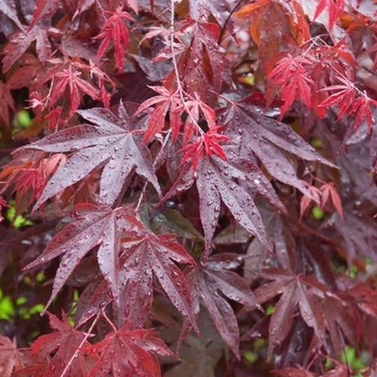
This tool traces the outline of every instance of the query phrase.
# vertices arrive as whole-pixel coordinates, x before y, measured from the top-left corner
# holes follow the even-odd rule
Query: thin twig
[[[239,0],[239,1],[235,6],[228,16],[223,26],[222,27],[218,40],[218,41],[219,46],[223,38],[227,24],[228,24],[235,11],[237,10],[244,0]]]
[[[116,332],[117,330],[117,329],[113,323],[108,317],[105,311],[106,310],[102,310],[102,315],[109,324],[113,331]]]
[[[73,362],[73,361],[77,356],[81,348],[87,340],[90,335],[91,335],[91,331],[92,331],[99,317],[99,315],[97,315],[93,321],[87,333],[86,333],[84,338],[77,349],[68,362],[65,367],[60,376],[60,377],[64,377],[71,366]]]

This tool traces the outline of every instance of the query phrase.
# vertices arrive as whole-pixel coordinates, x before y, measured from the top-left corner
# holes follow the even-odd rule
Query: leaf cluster
[[[377,376],[377,125],[377,41],[377,3],[372,0],[264,0],[242,1],[208,0],[157,1],[137,0],[0,0],[1,71],[0,76],[0,231],[0,287],[6,301],[6,312],[0,314],[0,375],[6,377],[150,377],[208,377],[265,375],[311,377]]]

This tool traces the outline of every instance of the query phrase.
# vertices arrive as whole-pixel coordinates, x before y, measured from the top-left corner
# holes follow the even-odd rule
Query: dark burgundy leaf
[[[99,246],[97,254],[98,262],[102,273],[110,286],[113,297],[118,301],[119,293],[119,248],[122,226],[121,219],[124,215],[124,211],[121,207],[115,210],[103,209],[90,205],[82,205],[76,207],[75,211],[77,219],[67,226],[54,237],[43,252],[36,260],[29,264],[26,268],[32,268],[48,262],[57,257],[62,255],[62,258],[54,280],[53,290],[49,301],[46,307],[50,305],[52,301],[60,291],[75,268],[86,254],[95,247]]]
[[[174,236],[167,234],[156,236],[145,228],[143,224],[135,219],[129,218],[130,223],[127,236],[122,244],[123,252],[120,259],[119,283],[123,292],[123,303],[125,319],[130,322],[136,327],[141,327],[144,323],[150,309],[153,298],[153,275],[156,276],[166,294],[179,311],[186,317],[195,329],[197,329],[188,285],[183,274],[175,263],[181,263],[196,264],[193,259],[180,244],[176,242]]]
[[[238,267],[237,259],[232,258],[234,262],[229,262],[230,255],[219,254],[211,257],[206,265],[201,265],[194,269],[187,269],[187,274],[195,300],[195,310],[197,315],[200,309],[199,304],[199,298],[203,301],[211,316],[220,334],[224,340],[232,350],[236,356],[239,356],[239,331],[237,321],[232,308],[225,298],[235,301],[251,309],[258,306],[256,299],[247,282],[236,273],[230,270]]]

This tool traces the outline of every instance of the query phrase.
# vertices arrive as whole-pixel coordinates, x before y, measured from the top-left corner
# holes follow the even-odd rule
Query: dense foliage
[[[0,82],[1,169],[0,174],[1,241],[0,252],[0,376],[5,377],[92,377],[161,376],[172,377],[275,376],[310,377],[377,376],[377,154],[377,3],[369,0],[0,0],[1,75]]]

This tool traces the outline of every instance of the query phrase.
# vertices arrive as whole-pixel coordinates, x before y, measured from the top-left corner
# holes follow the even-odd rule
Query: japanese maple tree
[[[1,71],[0,76],[0,231],[0,377],[209,377],[280,376],[317,377],[377,376],[377,0],[0,0]]]

